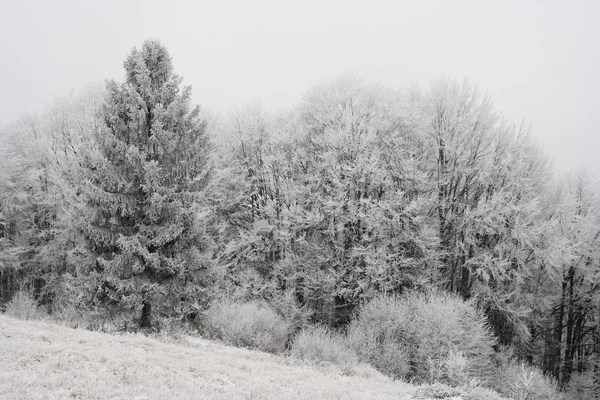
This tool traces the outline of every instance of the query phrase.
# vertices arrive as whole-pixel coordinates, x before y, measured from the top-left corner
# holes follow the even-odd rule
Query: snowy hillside
[[[0,316],[0,399],[11,399],[216,399],[412,399],[416,394],[418,388],[401,382],[393,382],[367,366],[349,367],[345,370],[333,365],[310,366],[291,358],[281,357],[255,351],[229,347],[211,341],[189,337],[182,337],[171,343],[138,335],[113,335],[73,329],[50,323],[24,321]]]

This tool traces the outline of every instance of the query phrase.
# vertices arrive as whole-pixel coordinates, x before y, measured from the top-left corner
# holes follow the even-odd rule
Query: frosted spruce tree
[[[99,112],[100,126],[96,133],[96,149],[88,151],[83,162],[87,176],[83,188],[86,205],[83,209],[80,228],[84,238],[86,260],[78,272],[78,279],[83,285],[84,300],[105,310],[125,325],[135,323],[141,329],[156,326],[155,316],[184,318],[192,316],[207,298],[210,271],[200,205],[202,191],[206,185],[208,149],[204,123],[198,106],[192,109],[190,105],[191,87],[180,88],[182,79],[174,74],[171,59],[166,48],[156,41],[143,42],[140,50],[134,48],[124,63],[126,78],[124,83],[107,82],[105,100]]]

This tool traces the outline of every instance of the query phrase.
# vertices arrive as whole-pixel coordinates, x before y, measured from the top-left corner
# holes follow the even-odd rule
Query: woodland
[[[468,80],[438,79],[425,88],[413,86],[394,88],[346,75],[311,86],[293,107],[271,110],[256,104],[219,112],[192,105],[191,88],[184,86],[164,45],[148,40],[126,56],[123,82],[112,81],[55,100],[40,114],[28,114],[0,128],[0,310],[8,310],[16,299],[30,298],[48,317],[73,321],[87,329],[154,332],[191,328],[235,342],[233,333],[247,316],[254,316],[249,335],[271,336],[263,320],[283,321],[282,343],[268,351],[293,353],[299,338],[339,341],[352,354],[390,376],[411,381],[465,385],[477,378],[481,384],[501,391],[486,382],[509,367],[522,370],[521,381],[536,374],[541,383],[576,400],[600,397],[600,191],[595,177],[583,171],[557,172],[528,127],[505,119],[484,90]],[[434,345],[430,336],[437,331],[457,334]],[[239,339],[238,346],[253,347],[257,342]]]

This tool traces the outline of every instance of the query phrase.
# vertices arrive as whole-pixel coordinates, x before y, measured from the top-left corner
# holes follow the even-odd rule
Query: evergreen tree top
[[[156,40],[147,40],[142,45],[140,50],[133,48],[130,54],[126,59],[124,63],[124,67],[126,71],[126,83],[135,87],[137,92],[143,95],[153,93],[159,90],[166,83],[176,77],[173,73],[173,67],[171,58],[166,47],[162,45]]]

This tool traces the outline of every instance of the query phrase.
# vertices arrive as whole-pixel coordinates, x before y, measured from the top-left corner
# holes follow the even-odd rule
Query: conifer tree
[[[101,126],[96,133],[96,149],[88,151],[83,162],[87,176],[83,191],[87,206],[82,216],[80,228],[84,237],[87,258],[78,274],[88,299],[94,305],[105,307],[113,314],[117,313],[128,322],[135,321],[140,329],[154,327],[153,318],[157,315],[171,317],[191,317],[196,307],[206,299],[209,260],[205,256],[206,244],[202,223],[199,219],[201,194],[208,177],[208,149],[205,122],[200,118],[200,107],[190,108],[191,87],[180,88],[182,79],[174,74],[171,59],[166,48],[156,41],[143,42],[141,49],[133,49],[125,61],[126,78],[124,83],[107,82],[105,99],[100,111]]]

